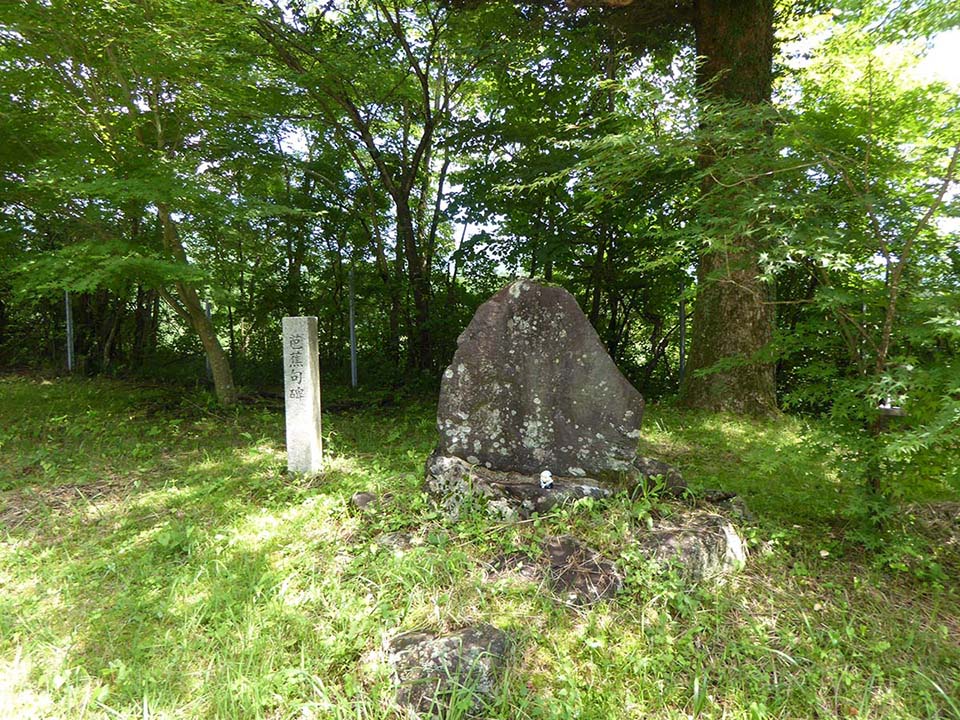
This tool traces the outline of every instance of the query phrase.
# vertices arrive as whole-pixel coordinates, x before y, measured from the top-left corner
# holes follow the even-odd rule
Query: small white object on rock
[[[553,484],[553,480],[551,471],[547,470],[543,470],[540,474],[539,482],[542,489],[547,489],[552,488]]]

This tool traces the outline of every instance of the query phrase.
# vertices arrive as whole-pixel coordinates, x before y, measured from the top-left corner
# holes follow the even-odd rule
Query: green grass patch
[[[485,716],[492,718],[960,718],[960,607],[953,579],[960,568],[955,523],[927,524],[919,511],[888,531],[883,552],[865,549],[845,511],[857,494],[839,481],[829,435],[821,426],[789,419],[763,423],[652,407],[645,425],[643,452],[680,465],[693,488],[715,487],[740,492],[757,519],[743,530],[752,550],[748,568],[724,585],[685,589],[673,581],[636,578],[616,600],[580,610],[556,602],[545,589],[506,577],[491,580],[488,563],[502,553],[534,554],[547,536],[572,531],[602,551],[627,547],[652,508],[646,501],[621,497],[605,504],[582,502],[521,524],[503,525],[476,516],[446,523],[420,489],[424,460],[436,441],[432,399],[386,403],[360,398],[323,417],[327,470],[313,479],[286,476],[282,408],[263,403],[220,411],[201,395],[108,381],[52,380],[0,377],[0,718],[392,718],[391,689],[377,656],[386,637],[413,629],[449,630],[480,620],[510,631],[516,643],[504,689]],[[904,489],[905,500],[928,509],[953,498],[932,479],[925,485]],[[378,512],[366,517],[348,501],[359,490],[393,495]],[[391,532],[409,538],[400,548],[383,541]]]

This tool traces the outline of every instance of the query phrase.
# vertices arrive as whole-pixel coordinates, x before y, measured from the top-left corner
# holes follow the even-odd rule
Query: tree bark
[[[0,296],[0,348],[2,348],[6,340],[7,331],[6,330],[8,323],[6,305],[2,296]]]
[[[237,404],[238,397],[229,360],[220,343],[211,320],[206,315],[198,294],[191,284],[183,281],[175,281],[176,297],[164,288],[159,288],[158,292],[177,314],[190,323],[199,336],[212,371],[215,392],[221,405],[228,406]],[[165,249],[179,262],[187,264],[187,256],[179,237],[176,226],[168,208],[164,203],[158,203],[158,214],[161,222]]]
[[[432,367],[433,359],[432,339],[429,327],[430,303],[431,288],[429,276],[422,264],[423,258],[417,245],[412,213],[407,202],[401,202],[399,198],[395,198],[396,217],[398,240],[404,250],[408,278],[413,297],[414,311],[414,345],[411,355],[412,365],[418,370],[428,370]]]
[[[600,225],[598,243],[594,253],[593,264],[591,271],[591,300],[588,318],[594,329],[598,328],[604,280],[604,265],[607,248],[608,236],[608,228],[604,225]]]
[[[759,279],[758,246],[747,234],[713,239],[713,248],[701,252],[697,273],[699,289],[694,314],[688,369],[680,397],[685,406],[744,414],[768,414],[776,411],[774,364],[759,355],[772,339],[774,320],[769,288]],[[696,79],[703,99],[759,106],[770,102],[772,80],[774,0],[697,0],[695,22],[698,56],[702,58]],[[750,192],[750,185],[720,190],[709,177],[702,186],[703,193],[712,192],[722,204],[726,193]],[[704,149],[698,162],[704,170],[716,161],[716,149]],[[760,112],[756,114],[755,126],[743,129],[761,138],[766,131]]]

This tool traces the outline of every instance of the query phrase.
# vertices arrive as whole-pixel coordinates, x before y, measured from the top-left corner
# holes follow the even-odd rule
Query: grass
[[[960,564],[956,538],[921,534],[919,525],[885,537],[884,552],[866,551],[842,511],[857,499],[838,479],[824,429],[789,419],[763,423],[651,407],[645,425],[644,451],[681,466],[693,486],[739,491],[757,518],[745,531],[753,553],[746,570],[723,585],[685,589],[669,579],[652,580],[625,561],[626,590],[613,601],[582,609],[567,608],[542,588],[507,577],[491,580],[487,564],[501,553],[533,554],[543,538],[570,531],[610,554],[626,549],[650,505],[620,497],[604,506],[585,502],[509,527],[474,516],[446,523],[420,491],[423,461],[435,442],[433,402],[406,400],[398,405],[356,407],[323,417],[328,469],[315,479],[285,475],[282,413],[271,405],[250,405],[232,413],[215,410],[204,397],[114,382],[0,376],[0,718],[24,718],[393,718],[392,690],[379,652],[385,639],[412,629],[452,630],[480,620],[510,631],[516,645],[503,689],[487,713],[488,718],[960,718],[960,606],[954,581]],[[361,489],[394,496],[369,517],[353,509],[348,498]],[[905,490],[906,502],[956,500],[933,480]],[[381,541],[387,533],[402,533],[410,542],[401,549]]]

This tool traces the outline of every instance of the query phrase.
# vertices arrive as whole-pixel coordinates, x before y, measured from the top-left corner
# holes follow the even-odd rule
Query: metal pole
[[[349,272],[349,323],[350,345],[351,371],[351,386],[355,389],[358,385],[357,356],[355,322],[355,291],[353,263],[351,259],[351,264]]]
[[[685,285],[685,280],[681,279],[681,289],[679,311],[679,338],[680,348],[679,371],[679,382],[682,387],[685,375],[685,351],[686,329]]]
[[[205,363],[207,380],[212,381],[213,377],[212,368],[209,358],[205,352]],[[205,313],[208,321],[212,322],[212,317],[211,304],[208,299],[205,303]]]
[[[67,345],[67,366],[68,372],[74,372],[74,324],[72,310],[72,305],[69,291],[65,291],[65,304]]]

